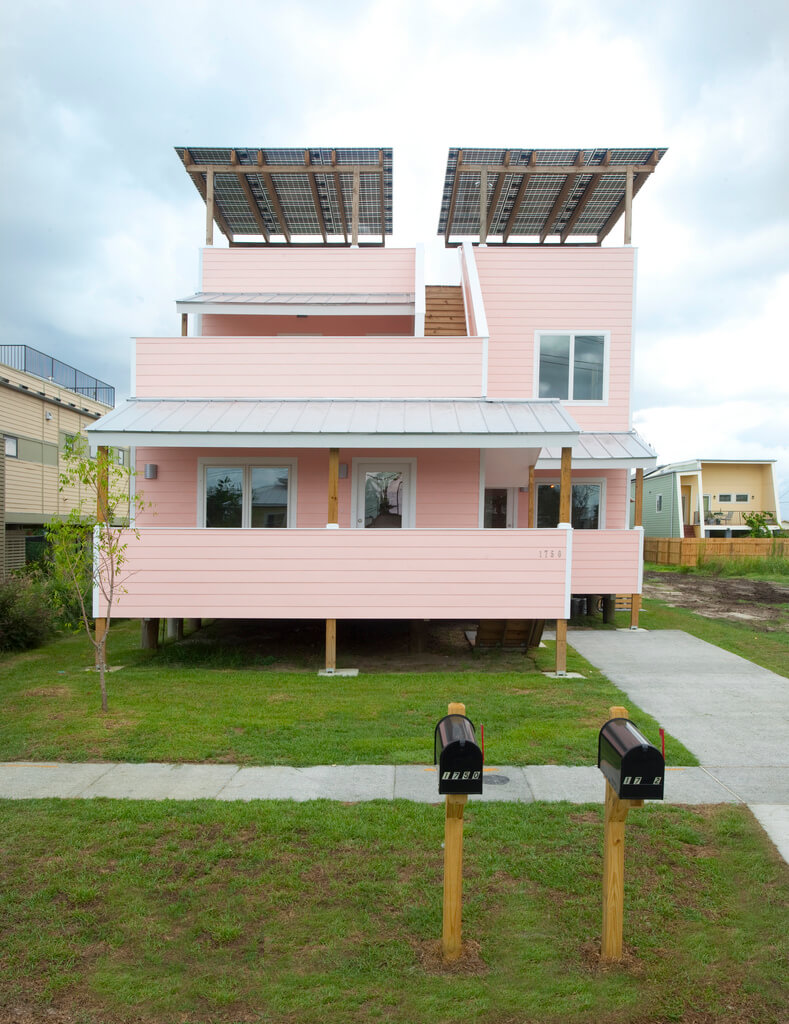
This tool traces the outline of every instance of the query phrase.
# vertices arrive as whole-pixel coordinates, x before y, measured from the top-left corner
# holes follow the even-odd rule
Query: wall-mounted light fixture
[[[50,422],[53,418],[53,414],[52,412],[47,410],[45,413],[45,419]]]
[[[144,479],[149,480],[157,479],[158,473],[158,464],[145,464],[144,473]]]

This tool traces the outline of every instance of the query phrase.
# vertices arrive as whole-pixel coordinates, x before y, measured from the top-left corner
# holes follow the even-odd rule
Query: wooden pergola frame
[[[362,174],[378,175],[381,219],[381,240],[379,244],[384,245],[386,236],[386,202],[384,149],[379,149],[377,164],[338,164],[336,148],[331,150],[331,162],[330,166],[311,163],[310,149],[304,149],[304,162],[300,164],[268,164],[264,149],[257,149],[256,164],[240,164],[236,150],[230,150],[230,163],[199,163],[195,161],[189,149],[185,147],[180,155],[185,168],[206,204],[206,245],[213,245],[213,228],[215,223],[226,237],[230,245],[251,244],[236,241],[216,202],[213,177],[217,174],[234,174],[245,197],[251,214],[266,244],[274,244],[250,185],[247,176],[253,174],[262,178],[281,233],[287,245],[294,244],[283,204],[273,181],[273,175],[304,176],[309,183],[320,234],[324,244],[359,245],[359,210]],[[343,243],[330,243],[316,182],[316,175],[321,175],[333,181],[337,198],[343,236]],[[340,174],[353,174],[350,224],[340,181]]]
[[[572,165],[537,164],[537,150],[532,150],[527,164],[511,165],[512,151],[506,150],[501,164],[463,163],[464,152],[461,148],[458,152],[444,233],[445,245],[459,244],[450,242],[461,175],[479,175],[479,243],[487,244],[489,229],[507,176],[521,177],[521,181],[502,234],[502,244],[508,243],[519,211],[533,181],[543,175],[564,176],[565,180],[540,229],[538,242],[518,244],[544,244],[581,176],[591,178],[558,236],[564,245],[600,183],[603,175],[622,175],[625,180],[625,193],[596,235],[596,244],[600,244],[621,217],[625,215],[624,244],[632,244],[632,200],[657,167],[662,152],[654,148],[646,162],[633,164],[611,164],[612,150],[607,150],[600,164],[590,165],[584,163],[585,151],[579,151]],[[487,201],[489,177],[495,174],[496,180],[491,198]]]

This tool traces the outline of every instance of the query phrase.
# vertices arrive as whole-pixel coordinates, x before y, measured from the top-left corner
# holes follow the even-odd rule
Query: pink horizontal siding
[[[610,331],[609,376],[609,396],[607,406],[571,405],[571,414],[583,428],[601,430],[627,429],[630,419],[631,336],[634,277],[634,250],[630,248],[539,247],[526,248],[491,247],[474,249],[490,334],[489,359],[489,396],[534,398],[535,374],[535,331],[568,329]]]
[[[548,618],[565,616],[567,531],[391,530],[173,530],[150,528],[128,536],[125,593],[118,598],[116,613],[129,617],[300,618]]]
[[[230,338],[146,338],[136,341],[136,396],[143,397],[204,398],[311,398],[315,397],[412,398],[475,397],[481,395],[482,341],[474,338],[277,338],[255,339],[234,337]]]
[[[415,249],[363,248],[359,249],[311,247],[287,248],[278,246],[274,248],[258,247],[248,249],[232,248],[205,248],[202,253],[202,291],[207,292],[262,292],[369,293],[413,293],[415,277]]]
[[[280,335],[312,335],[330,337],[400,335],[413,337],[414,325],[412,316],[387,315],[377,316],[349,315],[309,315],[305,318],[288,315],[259,315],[203,314],[201,337],[226,337],[230,336],[259,337],[268,337]]]
[[[642,531],[630,530],[606,530],[602,531],[578,530],[573,532],[572,565],[571,577],[573,594],[641,593],[639,568],[641,556],[641,545]]]
[[[202,457],[220,461],[224,458],[284,458],[296,460],[297,480],[296,527],[325,527],[328,510],[328,449],[299,449],[286,451],[271,449],[183,449],[138,447],[136,451],[137,487],[148,506],[138,514],[137,522],[140,527],[196,527],[197,518],[198,459]],[[374,452],[352,449],[340,449],[340,461],[348,466],[348,477],[339,481],[339,524],[344,527],[351,526],[352,469],[353,459],[416,459],[416,526],[424,528],[476,528],[479,515],[479,451],[465,449],[443,450],[383,450]],[[149,463],[158,465],[157,479],[145,481],[143,477],[144,466]]]

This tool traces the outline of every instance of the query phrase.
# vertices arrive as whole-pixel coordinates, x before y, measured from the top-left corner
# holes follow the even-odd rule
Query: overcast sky
[[[669,152],[634,202],[633,242],[639,249],[634,424],[666,461],[693,458],[777,458],[784,517],[789,512],[789,29],[787,0],[663,0],[655,5],[611,0],[301,0],[227,0],[222,4],[193,0],[26,0],[0,13],[2,172],[2,342],[30,344],[116,386],[120,398],[129,392],[130,337],[179,334],[174,300],[196,290],[197,249],[204,240],[204,207],[172,146],[391,146],[394,150],[394,244],[428,243],[428,280],[446,279],[448,256],[436,236],[447,147],[668,147]],[[606,243],[622,244],[621,223]]]

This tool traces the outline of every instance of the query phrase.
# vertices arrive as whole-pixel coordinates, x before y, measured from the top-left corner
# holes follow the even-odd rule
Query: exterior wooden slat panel
[[[414,249],[324,249],[317,246],[289,250],[281,248],[226,249],[205,248],[202,255],[202,291],[207,292],[263,292],[414,293],[415,253]]]
[[[458,398],[480,397],[482,373],[482,343],[480,339],[430,340],[400,337],[376,338],[374,344],[367,338],[194,338],[138,339],[137,346],[136,397],[209,398],[314,398],[318,397],[377,398]]]
[[[597,330],[610,332],[608,404],[567,403],[572,416],[586,430],[625,430],[630,426],[630,380],[634,251],[630,248],[607,248],[569,249],[545,246],[513,250],[502,247],[475,248],[475,254],[490,333],[488,391],[491,397],[534,397],[535,379],[534,337],[536,331],[565,330]]]
[[[641,532],[633,530],[575,530],[573,534],[573,551],[571,581],[572,592],[577,594],[602,593],[640,593],[639,570],[639,557]]]
[[[127,552],[128,592],[119,597],[116,613],[134,617],[389,618],[442,617],[527,618],[565,615],[567,592],[567,531],[399,530],[172,530],[148,528],[129,535]]]

